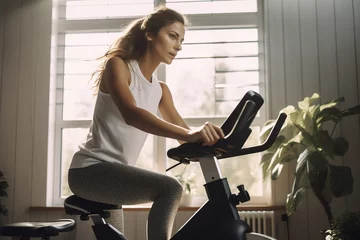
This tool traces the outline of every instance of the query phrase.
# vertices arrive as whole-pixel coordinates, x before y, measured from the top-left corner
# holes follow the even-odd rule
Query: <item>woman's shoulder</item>
[[[114,56],[115,57],[110,57],[110,58],[106,60],[105,66],[104,71],[105,69],[105,73],[110,73],[110,76],[121,76],[127,78],[131,77],[130,76],[130,69],[129,62],[118,57]]]
[[[128,62],[130,61],[128,61],[116,56],[113,56],[109,58],[106,61],[105,65],[107,68],[107,66],[111,68],[116,67],[116,68],[120,67],[123,68],[128,69]]]
[[[159,83],[162,94],[171,94],[171,93],[170,89],[166,83],[162,81],[158,81]]]
[[[129,67],[127,61],[124,60],[118,57],[111,57],[107,59],[105,63],[104,70],[101,83],[102,82],[104,82],[104,84],[100,84],[100,86],[104,92],[108,92],[107,86],[109,82],[118,81],[124,81],[128,82],[129,85],[131,81],[131,75]]]

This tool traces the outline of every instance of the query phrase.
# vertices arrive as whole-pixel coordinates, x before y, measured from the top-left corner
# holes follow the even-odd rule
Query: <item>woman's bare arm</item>
[[[115,57],[108,59],[105,68],[104,74],[102,80],[106,83],[105,85],[117,107],[121,113],[126,123],[141,130],[155,135],[177,139],[185,141],[189,141],[189,130],[166,121],[147,111],[141,108],[137,107],[136,102],[129,88],[130,73],[127,64],[122,59]]]
[[[175,107],[172,96],[170,90],[166,84],[167,83],[161,82],[160,83],[162,90],[162,97],[159,104],[159,109],[161,114],[165,121],[166,121],[190,130],[190,128],[183,119]],[[179,140],[180,143],[184,143],[184,141]]]
[[[190,130],[183,120],[179,118],[173,110],[165,111],[166,118],[175,123],[172,123],[162,119],[150,112],[136,106],[136,102],[129,88],[130,73],[127,64],[122,59],[115,57],[108,59],[106,64],[102,81],[105,81],[105,85],[112,98],[127,124],[149,133],[160,136],[176,139],[180,141],[191,142],[202,142],[206,145],[214,144],[217,140],[224,137],[222,129],[208,122],[202,126],[193,130]],[[165,92],[165,101],[167,97]],[[175,113],[175,116],[169,116]],[[165,103],[165,110],[167,108]]]

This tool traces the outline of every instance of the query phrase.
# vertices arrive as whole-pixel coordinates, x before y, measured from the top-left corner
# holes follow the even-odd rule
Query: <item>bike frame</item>
[[[171,239],[172,240],[185,240],[205,239],[209,240],[226,239],[243,240],[246,233],[251,231],[249,226],[245,222],[241,220],[238,212],[236,206],[230,202],[231,192],[227,179],[222,177],[221,171],[218,164],[217,158],[213,156],[208,156],[199,158],[200,165],[206,182],[204,186],[209,200],[187,221]]]

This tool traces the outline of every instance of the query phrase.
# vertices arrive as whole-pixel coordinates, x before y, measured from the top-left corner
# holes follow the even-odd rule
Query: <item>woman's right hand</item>
[[[206,122],[205,124],[201,126],[191,130],[188,133],[188,142],[202,142],[204,146],[209,146],[215,144],[218,140],[223,138],[225,137],[223,132],[221,128],[217,126],[210,122]]]

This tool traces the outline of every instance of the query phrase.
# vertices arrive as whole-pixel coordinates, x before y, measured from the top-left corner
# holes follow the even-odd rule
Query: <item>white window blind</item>
[[[177,59],[170,65],[166,66],[166,81],[170,88],[174,89],[173,96],[182,116],[187,117],[224,117],[228,116],[245,93],[247,91],[251,89],[259,92],[258,30],[254,28],[234,28],[230,29],[211,29],[189,30],[186,34],[186,39],[184,42],[183,49],[178,55]]]
[[[201,1],[183,0],[167,0],[167,6],[171,8],[175,9],[185,14],[199,14],[222,13],[236,13],[253,12],[257,12],[257,1],[253,0],[235,0],[231,1],[227,0],[217,1],[205,0]]]
[[[65,18],[68,20],[95,19],[115,18],[124,17],[140,16],[145,15],[152,11],[154,7],[154,0],[126,0],[122,1],[116,0],[70,0],[68,1],[63,1],[62,10],[65,11]]]
[[[67,184],[67,173],[72,156],[81,142],[85,139],[91,120],[96,97],[90,75],[99,67],[100,61],[95,59],[104,54],[108,48],[121,34],[120,27],[132,20],[152,12],[157,5],[164,4],[185,14],[191,23],[186,32],[183,47],[171,65],[160,64],[156,72],[159,79],[166,82],[171,90],[176,107],[187,123],[193,127],[198,126],[209,120],[220,126],[246,92],[252,90],[259,92],[265,99],[262,11],[261,3],[256,0],[222,1],[181,1],[171,0],[167,1],[131,0],[57,0],[54,5],[54,19],[55,39],[53,43],[53,56],[55,68],[56,84],[55,138],[54,181],[54,204],[62,204],[63,199],[71,193]],[[263,185],[260,164],[260,154],[253,154],[242,158],[221,160],[220,165],[225,175],[229,180],[232,190],[236,191],[236,185],[245,184],[252,196],[252,204],[269,204],[270,199],[267,187]],[[176,162],[166,157],[166,150],[179,144],[175,140],[149,136],[138,160],[138,166],[160,172]],[[196,193],[193,198],[200,203],[204,200],[203,179],[200,168],[195,164],[190,164],[184,172],[184,176],[195,175],[194,182]],[[252,125],[253,133],[246,146],[259,144],[257,136],[265,119],[266,106],[264,106]],[[184,165],[167,173],[173,176],[184,171]]]

